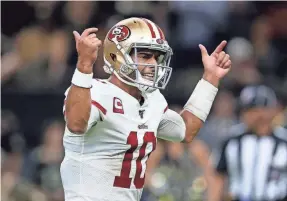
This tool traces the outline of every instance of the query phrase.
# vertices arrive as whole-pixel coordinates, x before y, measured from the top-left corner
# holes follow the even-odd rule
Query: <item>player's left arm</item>
[[[209,55],[206,49],[203,45],[199,45],[200,50],[201,50],[203,66],[204,66],[204,73],[202,79],[198,83],[186,104],[185,105],[181,115],[185,123],[186,128],[185,133],[185,137],[184,142],[191,142],[202,126],[208,116],[214,100],[217,93],[219,84],[221,79],[230,71],[231,67],[231,63],[230,56],[223,51],[223,50],[227,43],[226,41],[222,41],[217,47],[211,55]]]
[[[202,79],[198,83],[186,104],[185,105],[183,110],[179,115],[171,110],[167,110],[159,126],[158,133],[158,137],[161,138],[173,141],[178,141],[183,138],[182,142],[191,142],[196,135],[199,131],[206,119],[209,114],[212,105],[218,90],[219,83],[222,78],[228,73],[231,67],[231,61],[229,55],[224,52],[223,50],[227,43],[226,41],[223,41],[215,50],[210,56],[206,49],[203,45],[199,45],[201,52],[202,56],[202,60],[204,67],[204,73]]]
[[[206,49],[203,45],[199,45],[200,50],[201,50],[203,66],[204,66],[204,73],[202,79],[198,83],[186,104],[185,105],[181,115],[185,123],[186,128],[185,133],[185,137],[184,142],[191,142],[198,132],[202,126],[208,116],[214,100],[217,93],[219,84],[221,79],[230,71],[231,67],[231,63],[230,56],[223,51],[223,50],[227,43],[226,41],[222,41],[217,47],[211,55],[209,55]]]

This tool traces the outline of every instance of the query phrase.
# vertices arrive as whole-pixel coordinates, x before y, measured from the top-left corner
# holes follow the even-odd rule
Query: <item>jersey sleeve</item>
[[[88,130],[94,125],[102,118],[99,110],[98,107],[95,106],[94,101],[91,102],[91,107],[90,116],[89,118],[87,130]],[[65,98],[63,108],[64,119],[66,120],[65,111],[65,106],[66,100],[70,87],[66,90],[65,94]],[[92,98],[92,95],[91,96]]]
[[[157,137],[165,140],[177,142],[181,142],[184,139],[185,135],[186,127],[184,122],[181,116],[176,112],[172,110],[168,109],[167,109],[165,113],[164,113],[159,125],[158,129],[158,133]]]

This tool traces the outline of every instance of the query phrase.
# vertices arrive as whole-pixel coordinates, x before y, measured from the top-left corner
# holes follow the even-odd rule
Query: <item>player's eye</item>
[[[139,54],[140,58],[147,59],[149,59],[153,57],[153,54],[151,53],[141,53]]]

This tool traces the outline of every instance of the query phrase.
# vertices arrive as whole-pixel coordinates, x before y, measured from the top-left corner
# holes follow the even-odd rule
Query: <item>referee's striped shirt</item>
[[[227,175],[229,183],[229,191],[233,197],[233,200],[248,201],[270,201],[287,200],[287,131],[285,128],[281,127],[274,129],[272,134],[268,136],[258,136],[246,130],[244,124],[233,126],[231,137],[225,141],[221,149],[217,158],[216,169],[219,173]]]

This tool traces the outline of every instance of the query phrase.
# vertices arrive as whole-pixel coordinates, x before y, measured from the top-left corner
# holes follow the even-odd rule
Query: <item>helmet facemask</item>
[[[124,61],[117,72],[113,70],[113,72],[120,80],[129,85],[134,86],[138,88],[144,92],[151,92],[157,89],[164,89],[168,83],[173,69],[169,67],[172,54],[171,48],[166,44],[156,44],[136,43],[132,44],[126,52],[121,45],[116,40],[112,41],[115,43],[117,48],[121,53],[124,59]],[[157,64],[153,64],[141,63],[138,62],[138,57],[142,52],[149,52],[154,55],[154,51],[158,53]],[[131,55],[135,56],[133,60]]]

